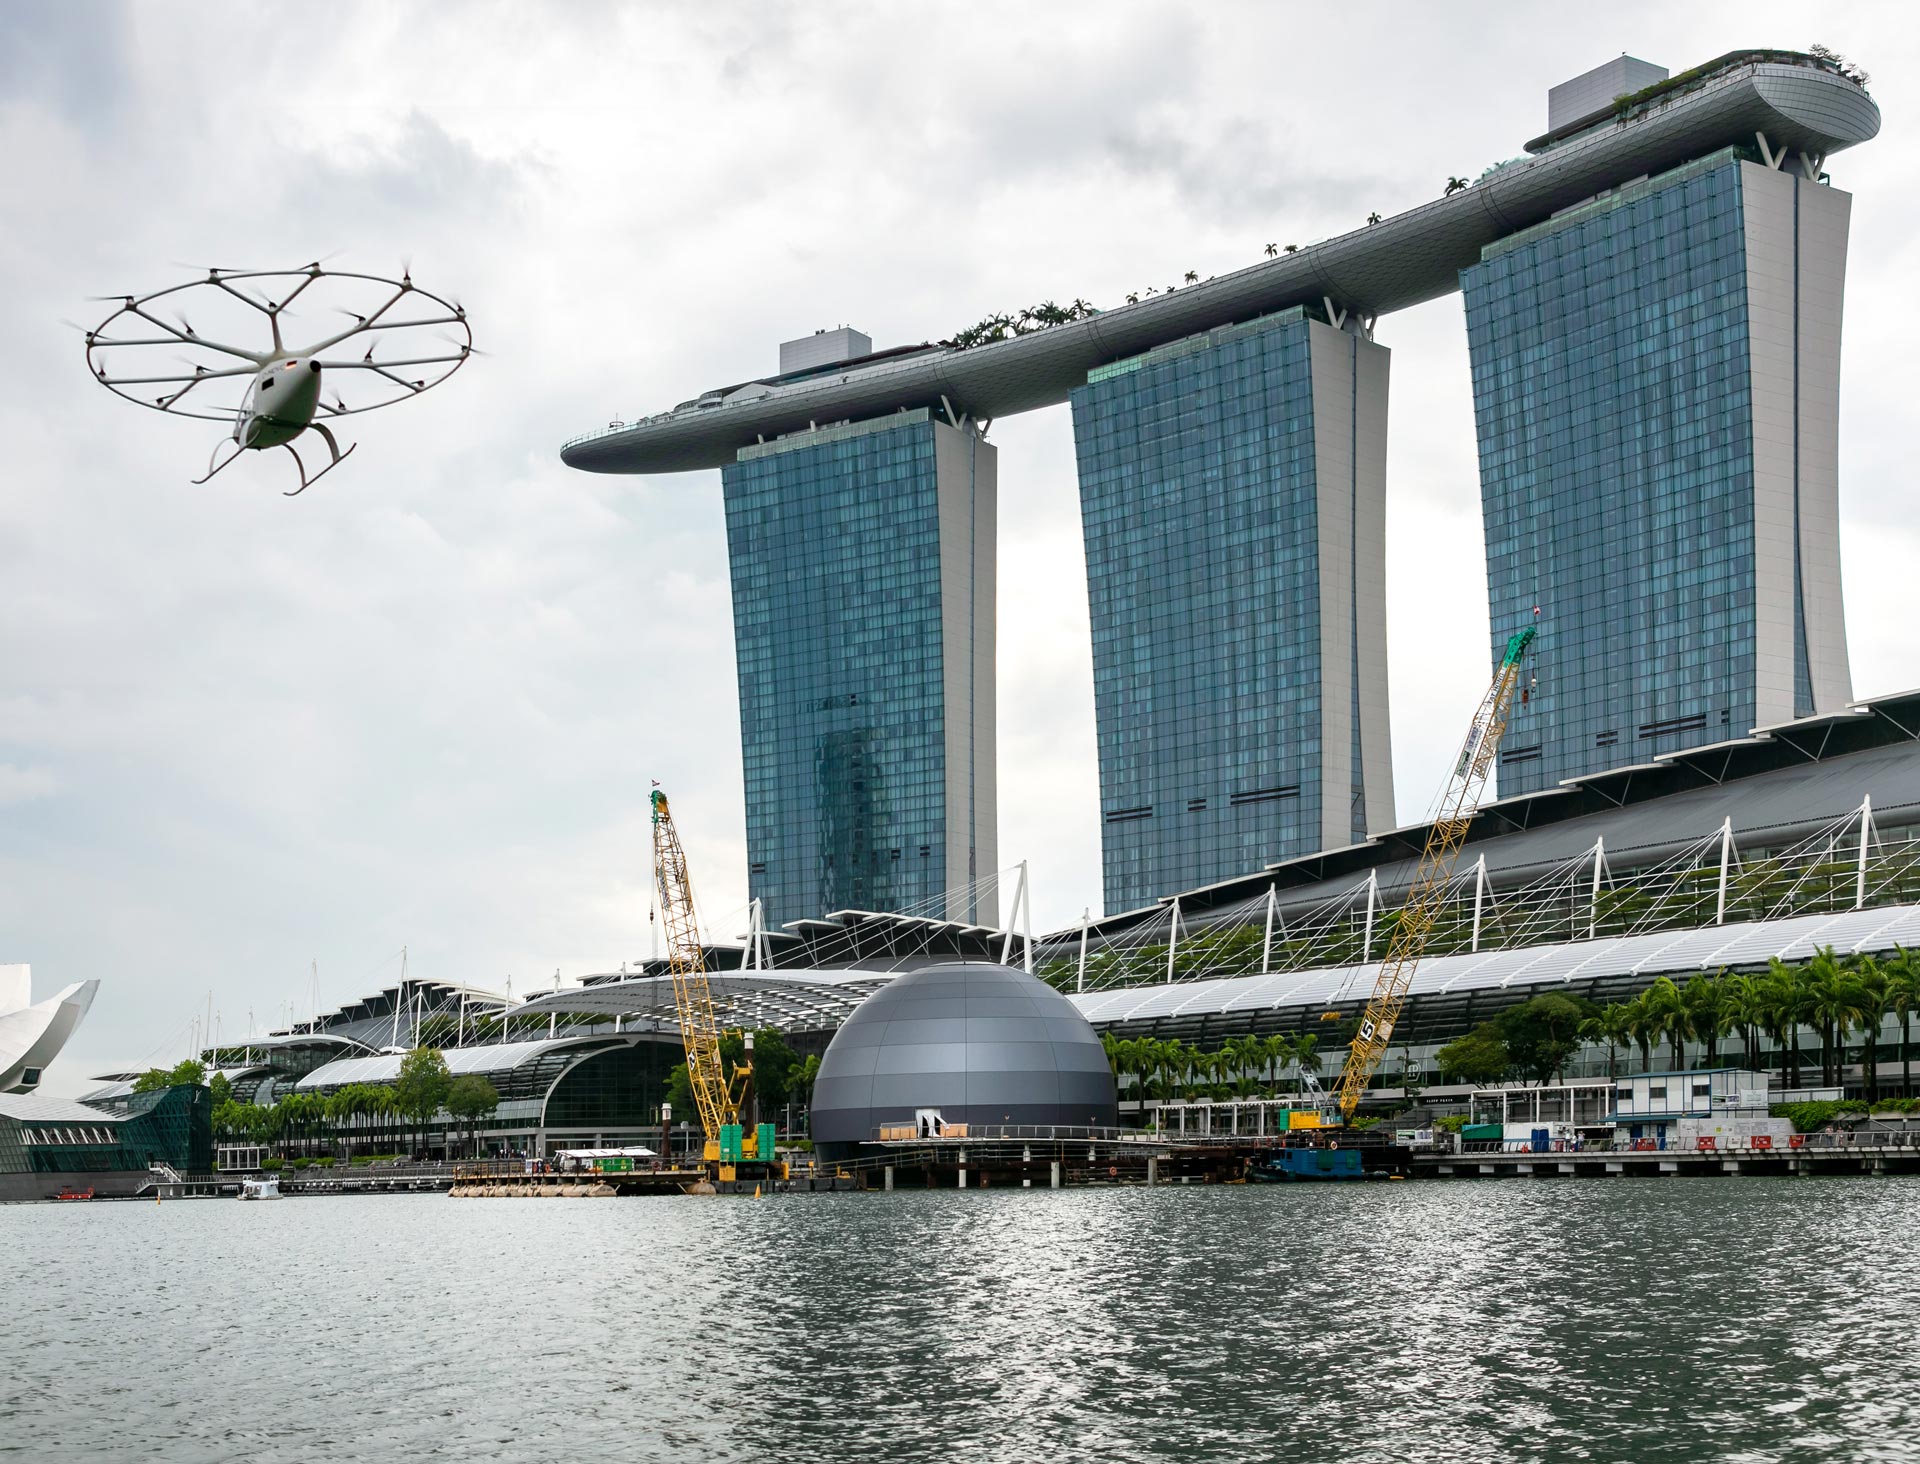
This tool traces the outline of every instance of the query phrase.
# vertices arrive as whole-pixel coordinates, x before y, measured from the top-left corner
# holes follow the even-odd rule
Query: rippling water
[[[720,1460],[1901,1460],[1920,1460],[1920,1269],[1912,1253],[1920,1180],[1730,1178],[1046,1192],[981,1191],[718,1200],[468,1200],[407,1196],[1,1207],[0,1452],[33,1459],[308,1460],[689,1458]]]

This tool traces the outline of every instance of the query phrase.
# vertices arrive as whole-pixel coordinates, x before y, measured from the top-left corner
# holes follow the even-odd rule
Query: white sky
[[[845,321],[893,346],[1046,297],[1116,304],[1126,291],[1253,262],[1268,241],[1307,243],[1429,199],[1452,172],[1472,177],[1544,129],[1546,88],[1624,50],[1679,70],[1739,45],[1833,45],[1876,74],[1883,136],[1829,164],[1855,198],[1841,424],[1843,547],[1856,693],[1920,685],[1905,589],[1920,543],[1907,497],[1917,206],[1913,95],[1920,41],[1909,4],[1404,4],[609,6],[580,3],[282,6],[12,0],[0,9],[0,922],[0,961],[32,961],[37,994],[99,976],[102,995],[48,1085],[72,1093],[93,1073],[184,1055],[189,1017],[212,1000],[228,1037],[308,1007],[312,961],[323,1006],[394,980],[405,944],[413,974],[528,990],[647,954],[647,781],[671,789],[711,925],[737,931],[746,891],[736,699],[718,473],[616,480],[563,469],[562,439],[773,368],[778,340]],[[87,296],[161,287],[206,264],[288,266],[337,249],[339,267],[413,272],[465,302],[487,356],[421,401],[355,421],[356,457],[304,498],[280,498],[290,464],[259,455],[195,489],[218,429],[142,413],[87,382],[76,330],[107,313]],[[1084,574],[1066,409],[1000,423],[1000,849],[1032,861],[1040,925],[1065,924],[1099,899],[1097,793]],[[1388,547],[1395,770],[1402,818],[1423,814],[1487,667],[1483,568],[1463,317],[1457,295],[1381,321],[1393,358]]]

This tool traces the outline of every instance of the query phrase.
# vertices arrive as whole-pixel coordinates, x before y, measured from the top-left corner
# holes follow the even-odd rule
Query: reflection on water
[[[311,1198],[251,1207],[222,1202],[0,1207],[8,1277],[0,1339],[0,1452],[33,1459],[312,1460],[664,1458],[690,1450],[704,1460],[1160,1460],[1920,1460],[1920,1273],[1911,1250],[1920,1180],[1755,1178],[1044,1192],[980,1191],[743,1200],[457,1201],[436,1197]]]

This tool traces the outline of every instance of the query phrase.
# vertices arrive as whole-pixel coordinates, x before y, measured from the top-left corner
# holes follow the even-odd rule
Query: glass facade
[[[144,1170],[160,1161],[183,1173],[205,1174],[212,1169],[211,1093],[203,1086],[180,1086],[132,1096],[126,1115],[74,1108],[41,1118],[32,1107],[13,1117],[0,1112],[0,1173],[102,1173]]]
[[[1378,354],[1378,419],[1384,427],[1384,351],[1294,310],[1177,342],[1095,370],[1071,396],[1089,582],[1101,798],[1105,904],[1110,913],[1259,868],[1267,862],[1365,838],[1367,825],[1356,594],[1378,600],[1379,583],[1357,589],[1377,549],[1378,529],[1355,528],[1361,411],[1356,352]],[[1331,392],[1340,420],[1316,422],[1316,395]],[[1384,738],[1384,662],[1380,663],[1378,696]]]
[[[920,409],[872,422],[846,424],[745,450],[723,471],[741,712],[750,890],[771,926],[848,908],[991,919],[988,907],[949,910],[945,892],[995,868],[992,793],[992,449],[974,432],[937,423]]]
[[[1530,657],[1531,683],[1508,728],[1497,774],[1502,795],[1536,791],[1579,775],[1745,734],[1757,721],[1754,413],[1750,371],[1749,266],[1740,154],[1730,149],[1591,204],[1485,250],[1480,264],[1462,272],[1472,365],[1494,648],[1538,613],[1539,640]],[[1805,637],[1795,577],[1794,666],[1805,665]],[[1797,708],[1813,711],[1804,675]]]

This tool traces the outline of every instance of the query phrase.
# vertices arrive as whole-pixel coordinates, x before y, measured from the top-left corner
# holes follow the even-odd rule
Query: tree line
[[[1204,1049],[1173,1038],[1122,1038],[1110,1031],[1101,1038],[1118,1084],[1133,1079],[1132,1097],[1165,1101],[1209,1099],[1220,1100],[1274,1096],[1292,1075],[1292,1092],[1304,1092],[1307,1075],[1320,1073],[1324,1063],[1316,1033],[1278,1034],[1262,1037],[1250,1035],[1227,1040],[1218,1048]]]
[[[1566,1064],[1587,1043],[1606,1050],[1608,1078],[1619,1076],[1621,1055],[1638,1051],[1641,1071],[1653,1071],[1655,1050],[1666,1046],[1669,1067],[1685,1069],[1687,1044],[1694,1043],[1703,1067],[1730,1065],[1735,1058],[1750,1071],[1768,1070],[1764,1041],[1771,1041],[1784,1088],[1799,1088],[1804,1054],[1818,1053],[1821,1086],[1839,1086],[1856,1052],[1868,1101],[1880,1097],[1881,1037],[1889,1016],[1899,1020],[1900,1095],[1912,1096],[1911,1021],[1920,998],[1920,953],[1897,947],[1890,957],[1842,956],[1827,947],[1797,966],[1770,958],[1766,971],[1751,973],[1698,973],[1681,983],[1663,975],[1630,999],[1599,1005],[1568,994],[1546,993],[1517,1005],[1438,1051],[1440,1075],[1454,1082],[1491,1083],[1518,1075],[1541,1083],[1564,1074]]]
[[[394,1083],[352,1083],[325,1094],[298,1090],[269,1105],[236,1101],[224,1075],[216,1074],[210,1085],[214,1097],[213,1124],[216,1139],[225,1142],[247,1142],[275,1148],[283,1158],[295,1151],[308,1155],[343,1149],[350,1159],[355,1143],[404,1143],[408,1149],[425,1148],[434,1118],[444,1110],[458,1128],[465,1128],[469,1152],[476,1148],[478,1125],[498,1109],[501,1097],[492,1082],[478,1074],[451,1075],[440,1050],[421,1046],[404,1055]]]

